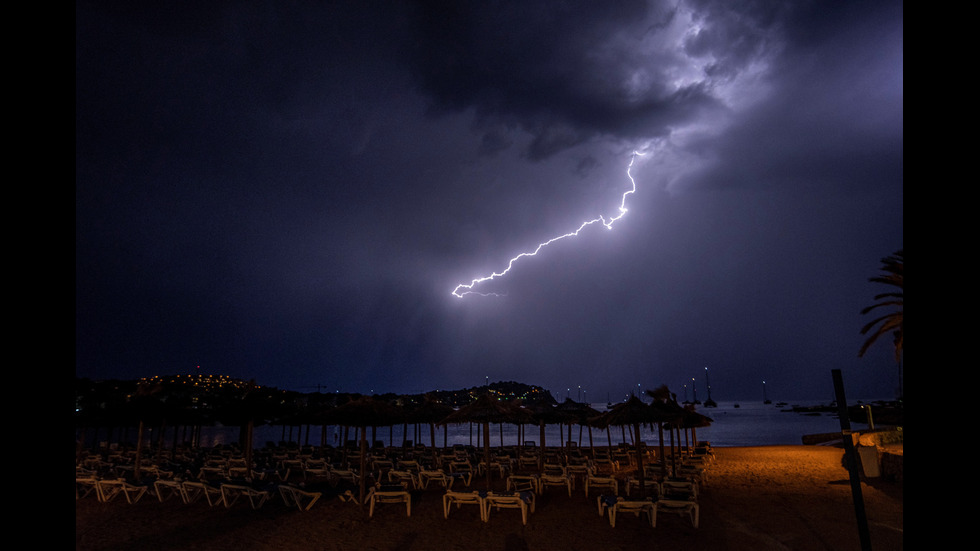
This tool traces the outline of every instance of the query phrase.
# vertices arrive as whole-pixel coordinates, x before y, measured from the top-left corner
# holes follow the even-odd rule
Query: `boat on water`
[[[706,366],[705,369],[706,383],[708,396],[703,405],[706,407],[717,407],[717,403],[711,398],[711,391],[710,382],[708,378],[708,369]]]
[[[772,403],[772,401],[767,397],[766,388],[766,383],[767,382],[763,381],[763,396],[764,400],[763,403],[767,405]]]

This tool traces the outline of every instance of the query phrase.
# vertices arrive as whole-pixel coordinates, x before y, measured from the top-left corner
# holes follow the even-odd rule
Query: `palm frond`
[[[881,308],[893,308],[894,310],[867,323],[860,329],[860,334],[869,336],[860,348],[858,356],[862,357],[866,352],[881,336],[889,333],[893,334],[893,342],[896,361],[900,361],[904,343],[903,332],[903,325],[904,283],[903,279],[904,265],[904,250],[899,250],[888,257],[881,259],[884,274],[870,278],[869,282],[889,285],[897,287],[899,291],[888,292],[875,295],[874,300],[878,302],[862,309],[860,314],[864,315]]]

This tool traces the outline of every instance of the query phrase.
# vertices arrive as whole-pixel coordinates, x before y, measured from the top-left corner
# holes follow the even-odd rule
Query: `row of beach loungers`
[[[489,521],[491,510],[519,509],[524,525],[534,510],[537,497],[555,487],[571,496],[578,490],[594,497],[598,513],[615,526],[617,516],[628,513],[646,519],[655,527],[658,513],[686,514],[695,528],[699,525],[700,509],[697,497],[707,483],[708,467],[713,459],[709,444],[705,443],[667,462],[646,458],[642,480],[629,457],[607,463],[601,455],[594,458],[576,454],[563,456],[563,463],[523,464],[518,457],[496,456],[488,466],[477,460],[475,451],[458,449],[437,454],[426,454],[415,458],[372,455],[365,481],[371,480],[364,502],[371,517],[379,504],[403,505],[407,515],[411,515],[412,493],[437,488],[442,491],[443,513],[447,519],[452,509],[475,504],[483,521]],[[148,495],[162,502],[173,499],[188,504],[199,502],[230,508],[242,502],[258,510],[271,500],[280,500],[284,505],[307,512],[327,494],[356,504],[361,473],[350,464],[330,457],[276,451],[249,469],[242,458],[225,450],[188,462],[186,456],[179,462],[148,462],[140,467],[140,478],[134,478],[135,466],[122,456],[95,455],[76,461],[76,500],[93,496],[103,503],[122,499],[133,505]],[[475,476],[485,476],[487,467],[506,482],[505,491],[469,490]]]

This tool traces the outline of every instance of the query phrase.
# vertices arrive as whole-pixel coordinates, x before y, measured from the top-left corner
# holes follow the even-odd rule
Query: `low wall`
[[[903,440],[903,432],[901,428],[868,432],[864,432],[856,435],[856,444],[859,450],[875,449],[875,453],[858,454],[863,459],[870,457],[874,457],[878,465],[867,465],[863,466],[864,473],[869,476],[877,476],[903,483],[903,455],[904,451]]]
[[[883,478],[894,480],[899,483],[903,483],[903,453],[898,453],[886,449],[881,456],[881,474]]]

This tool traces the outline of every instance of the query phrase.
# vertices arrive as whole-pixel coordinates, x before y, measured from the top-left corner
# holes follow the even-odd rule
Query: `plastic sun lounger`
[[[413,474],[412,472],[400,470],[389,470],[387,473],[387,478],[390,483],[403,484],[408,488],[413,489],[418,489],[420,486],[419,482]]]
[[[184,494],[185,503],[192,503],[204,496],[209,506],[213,506],[224,503],[223,496],[221,489],[201,481],[183,481],[182,486]]]
[[[695,528],[699,528],[699,505],[696,500],[666,499],[661,499],[655,502],[652,520],[654,526],[656,526],[656,519],[657,515],[664,512],[687,515]]]
[[[443,498],[443,502],[444,518],[448,519],[450,509],[454,504],[458,510],[463,504],[473,504],[478,505],[481,521],[486,521],[484,506],[484,500],[478,491],[468,492],[459,492],[447,491]]]
[[[660,484],[660,494],[666,499],[691,500],[697,500],[698,494],[698,486],[695,482],[688,480],[679,480],[665,479]]]
[[[564,474],[542,474],[539,480],[539,489],[542,494],[548,486],[566,486],[569,497],[572,497],[572,481],[570,477]]]
[[[618,483],[617,479],[610,477],[587,476],[585,484],[585,495],[588,496],[590,489],[594,487],[597,488],[604,488],[611,491],[613,495],[618,495]]]
[[[529,513],[534,513],[534,494],[530,492],[508,493],[502,494],[490,492],[484,498],[484,521],[489,523],[490,513],[492,509],[515,509],[520,510],[522,518],[522,523],[526,526]]]
[[[153,486],[155,494],[159,501],[163,502],[173,497],[178,497],[181,501],[186,503],[182,482],[176,480],[164,479],[160,479],[155,481]]]
[[[221,492],[223,501],[226,508],[231,508],[237,501],[241,497],[246,495],[252,508],[255,509],[261,508],[270,496],[269,492],[264,490],[258,490],[248,486],[232,484],[221,484]]]
[[[100,480],[97,484],[97,492],[100,501],[105,502],[111,501],[120,495],[124,495],[128,503],[133,504],[137,503],[142,496],[147,493],[147,487],[142,485],[134,485],[122,479],[117,479],[113,480]]]
[[[650,498],[643,500],[626,500],[620,497],[609,509],[609,521],[611,526],[615,527],[617,515],[624,513],[631,513],[638,517],[646,514],[652,527],[656,527],[656,503]]]
[[[508,491],[529,491],[539,494],[539,480],[537,476],[531,475],[511,475],[507,478],[506,487]]]
[[[94,492],[98,495],[97,489],[99,480],[96,476],[90,476],[80,477],[76,476],[76,482],[75,486],[76,494],[76,499],[78,499],[86,497]]]
[[[353,484],[357,484],[359,480],[359,475],[354,470],[348,469],[331,469],[330,474],[330,483],[335,487],[342,482]]]
[[[423,489],[427,489],[430,483],[435,482],[443,485],[444,489],[450,490],[454,479],[441,470],[424,470],[419,472],[418,479],[419,486]]]
[[[281,485],[277,487],[285,504],[289,507],[295,506],[301,511],[309,511],[322,495],[322,492],[311,492],[287,485]]]
[[[374,510],[376,504],[405,504],[407,516],[411,517],[411,494],[406,490],[387,490],[372,488],[366,498],[369,505],[369,517],[373,517]]]
[[[646,477],[643,482],[643,488],[646,493],[646,496],[650,496],[656,498],[660,496],[661,494],[660,484],[654,478]],[[640,479],[635,477],[629,477],[626,482],[625,492],[626,496],[630,496],[635,491],[639,491],[640,487]]]

